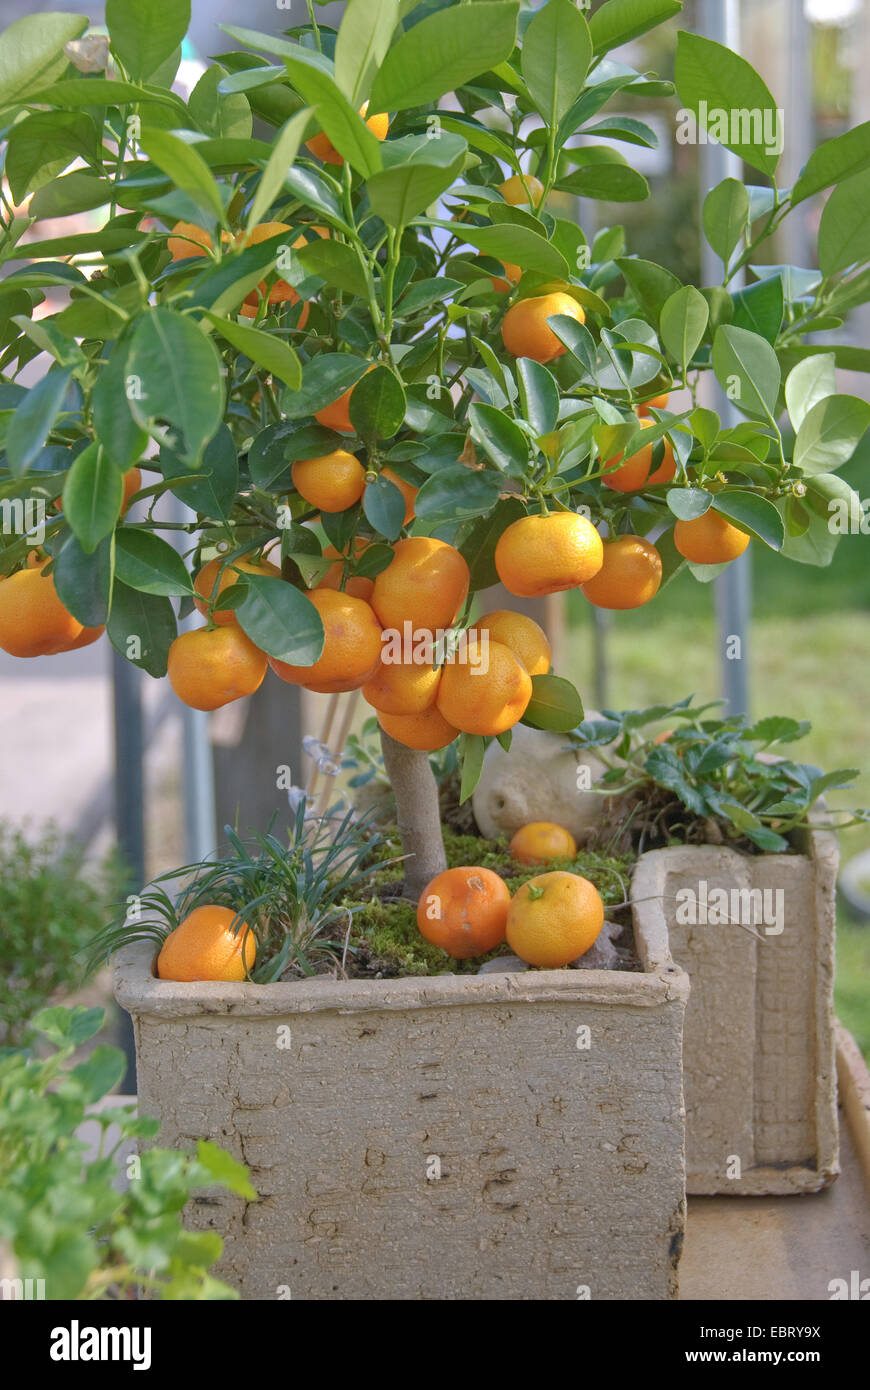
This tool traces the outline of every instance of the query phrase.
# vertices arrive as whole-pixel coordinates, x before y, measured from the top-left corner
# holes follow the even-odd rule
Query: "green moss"
[[[416,904],[404,899],[373,896],[365,902],[348,904],[354,908],[354,923],[351,940],[361,957],[368,956],[374,964],[382,962],[385,972],[406,975],[436,975],[450,973],[475,973],[482,962],[510,951],[505,943],[484,956],[458,961],[423,938],[416,923]],[[587,877],[598,889],[606,907],[623,903],[628,896],[632,859],[583,850],[573,859],[558,860],[544,867],[519,866],[509,853],[506,839],[490,840],[470,834],[459,834],[444,826],[445,850],[449,867],[472,865],[490,869],[504,878],[512,894],[526,881],[543,872],[563,870]],[[388,835],[376,854],[384,866],[374,875],[373,882],[380,889],[400,884],[403,874],[402,864],[394,862],[403,851],[396,831]]]

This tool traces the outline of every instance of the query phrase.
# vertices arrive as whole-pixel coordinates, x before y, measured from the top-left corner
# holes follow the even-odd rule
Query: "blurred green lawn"
[[[870,668],[870,536],[846,536],[840,542],[832,565],[825,569],[800,565],[773,554],[757,541],[750,548],[752,572],[752,621],[745,655],[750,671],[750,711],[755,718],[776,713],[811,721],[812,733],[789,750],[797,760],[829,769],[853,767],[861,770],[854,788],[831,796],[832,805],[870,807],[870,740],[867,735]],[[672,702],[694,692],[699,702],[720,695],[721,672],[711,586],[698,584],[689,574],[679,576],[645,609],[611,615],[605,640],[607,667],[606,703],[612,708],[640,708],[663,701]],[[841,912],[838,953],[837,1006],[842,1021],[870,1057],[870,924],[854,924]],[[578,592],[569,596],[564,674],[574,679],[588,707],[594,706],[594,645],[590,607]],[[843,860],[870,846],[870,824],[844,831],[840,840]],[[870,474],[862,459],[842,472],[862,495],[860,473]]]

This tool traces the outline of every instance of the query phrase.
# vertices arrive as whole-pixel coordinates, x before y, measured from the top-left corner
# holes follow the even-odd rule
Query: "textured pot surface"
[[[697,1194],[784,1194],[818,1190],[833,1181],[839,1171],[833,1005],[835,890],[838,856],[836,838],[826,831],[806,833],[800,846],[806,853],[747,856],[713,845],[664,849],[641,856],[632,881],[635,928],[667,930],[674,958],[689,973],[692,989],[685,1020],[684,1077],[687,1123],[687,1191]],[[685,902],[693,895],[712,903],[714,891],[724,889],[728,895],[760,889],[771,907],[778,899],[780,920],[751,926],[686,920]]]
[[[257,1204],[217,1191],[192,1204],[192,1225],[218,1231],[227,1241],[218,1272],[248,1298],[373,1299],[665,1299],[674,1297],[684,1218],[684,1128],[680,1056],[688,980],[669,958],[666,935],[655,925],[638,939],[644,973],[572,970],[369,981],[311,980],[270,985],[170,983],[153,978],[153,947],[143,942],[119,955],[115,996],[135,1018],[140,1112],[160,1118],[162,1144],[185,1146],[203,1136],[220,1142],[250,1166]]]

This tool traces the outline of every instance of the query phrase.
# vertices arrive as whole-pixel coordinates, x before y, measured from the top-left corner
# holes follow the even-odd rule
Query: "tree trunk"
[[[396,799],[398,828],[405,856],[405,896],[417,900],[431,879],[447,867],[441,827],[438,791],[427,753],[406,748],[381,729],[381,741],[385,767]]]

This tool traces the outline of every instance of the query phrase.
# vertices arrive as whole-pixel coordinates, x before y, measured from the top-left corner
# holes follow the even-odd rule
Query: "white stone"
[[[607,799],[599,793],[584,789],[587,779],[593,786],[607,769],[594,752],[571,749],[566,735],[531,729],[517,724],[513,729],[510,753],[506,753],[495,740],[488,748],[479,782],[472,799],[474,815],[481,833],[487,838],[510,837],[518,828],[535,821],[549,821],[564,826],[582,846],[591,838],[601,821]]]

